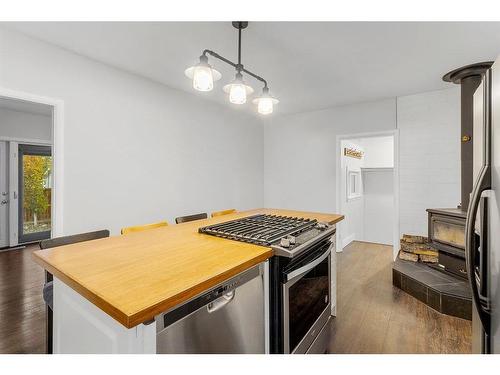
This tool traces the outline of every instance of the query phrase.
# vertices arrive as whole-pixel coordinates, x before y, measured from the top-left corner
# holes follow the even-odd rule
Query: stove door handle
[[[308,272],[314,268],[326,259],[330,254],[333,247],[334,243],[331,242],[330,245],[326,251],[319,257],[315,259],[311,262],[302,267],[291,272],[287,274],[286,275],[286,281],[287,283],[298,276],[299,276]]]

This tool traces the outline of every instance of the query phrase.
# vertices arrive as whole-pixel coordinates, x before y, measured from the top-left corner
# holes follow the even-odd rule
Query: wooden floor
[[[38,246],[32,245],[24,249],[0,252],[0,353],[45,353],[45,307],[42,297],[42,289],[44,281],[44,274],[42,268],[34,263],[31,258],[31,254]]]
[[[337,292],[337,316],[333,322],[330,353],[471,353],[471,322],[466,320],[441,314],[392,285],[392,247],[362,242],[353,242],[337,255]]]
[[[331,353],[471,353],[471,322],[440,314],[402,291],[392,286],[391,274],[392,251],[391,247],[366,243],[354,242],[337,255],[338,265],[338,291],[337,316],[332,326]],[[43,353],[45,349],[45,308],[41,294],[44,276],[42,269],[31,260],[31,253],[37,246],[32,246],[22,250],[0,252],[0,353]]]

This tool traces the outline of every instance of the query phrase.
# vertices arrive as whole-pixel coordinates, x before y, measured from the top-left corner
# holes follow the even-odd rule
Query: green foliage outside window
[[[23,159],[24,181],[24,194],[23,209],[33,213],[33,220],[35,227],[38,223],[38,216],[48,208],[50,203],[45,192],[46,188],[45,186],[49,176],[51,168],[51,157],[45,156],[44,157],[31,155],[25,155]]]

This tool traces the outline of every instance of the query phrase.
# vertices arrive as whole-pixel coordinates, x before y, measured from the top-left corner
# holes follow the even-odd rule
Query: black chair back
[[[175,220],[176,224],[187,222],[204,219],[207,219],[208,217],[207,213],[200,213],[198,214],[191,215],[179,217],[178,216]]]
[[[109,230],[100,230],[97,231],[79,234],[49,239],[41,241],[39,244],[40,249],[46,249],[51,248],[83,242],[93,240],[109,237],[110,235]]]

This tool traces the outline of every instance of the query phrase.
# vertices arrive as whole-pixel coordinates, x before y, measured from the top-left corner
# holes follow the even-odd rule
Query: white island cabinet
[[[132,328],[127,328],[83,297],[59,279],[54,278],[53,350],[54,354],[75,354],[79,353],[92,354],[114,354],[118,353],[129,354],[156,354],[156,326],[153,320],[150,324],[140,324]]]
[[[343,219],[342,215],[275,209],[255,209],[197,221],[118,236],[70,244],[33,252],[33,259],[54,276],[53,327],[53,353],[156,353],[158,347],[160,352],[176,352],[176,350],[164,350],[157,338],[157,323],[153,319],[184,304],[191,303],[193,299],[217,288],[216,292],[206,298],[223,298],[219,286],[241,276],[245,272],[265,263],[274,253],[270,247],[205,235],[199,232],[200,227],[259,214],[308,218],[334,225]],[[254,322],[243,314],[236,314],[234,329],[244,337],[254,337],[247,327],[265,326]],[[335,256],[332,256],[332,280],[331,289],[332,314],[335,314]],[[252,353],[264,352],[269,346],[264,344],[261,350],[254,347],[230,348]],[[191,331],[186,337],[200,336],[199,327],[193,323]],[[251,309],[246,307],[237,310],[248,314]],[[212,309],[211,313],[227,311],[220,309]],[[270,338],[263,332],[259,337]],[[264,316],[268,310],[263,308],[261,312]],[[237,308],[236,299],[230,299]],[[254,309],[262,304],[252,304]],[[268,297],[259,300],[268,302]],[[228,288],[235,288],[235,283]]]

